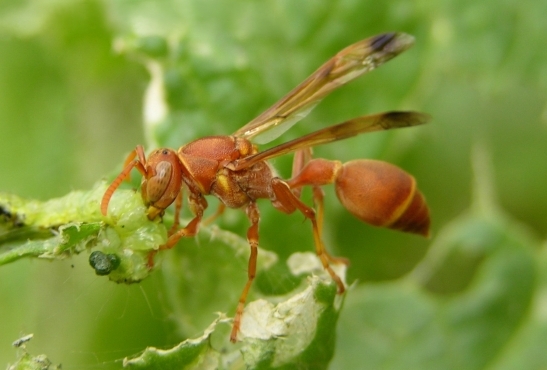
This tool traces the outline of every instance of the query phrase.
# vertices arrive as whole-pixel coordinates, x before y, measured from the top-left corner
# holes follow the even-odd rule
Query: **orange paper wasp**
[[[358,117],[323,129],[260,152],[252,142],[263,143],[273,140],[305,116],[330,92],[363,74],[374,69],[412,46],[414,37],[401,33],[386,33],[360,41],[342,50],[274,105],[230,136],[212,136],[198,139],[175,150],[167,148],[156,149],[146,158],[143,147],[139,145],[130,155],[123,170],[106,191],[102,200],[101,211],[106,216],[111,196],[134,167],[142,174],[141,192],[150,219],[162,216],[166,208],[175,202],[175,218],[166,243],[157,250],[173,248],[181,238],[195,236],[208,204],[204,196],[213,195],[221,201],[221,214],[223,207],[244,209],[250,221],[247,237],[251,251],[248,266],[248,278],[237,307],[230,339],[236,341],[247,296],[256,272],[257,250],[259,242],[259,211],[256,201],[262,198],[269,199],[275,208],[288,214],[298,211],[311,221],[316,252],[326,270],[337,285],[339,294],[345,291],[344,283],[331,267],[331,263],[344,263],[344,259],[332,257],[327,252],[322,240],[323,193],[320,187],[334,182],[339,201],[357,218],[370,224],[425,235],[429,232],[429,211],[422,194],[418,191],[413,177],[394,165],[374,160],[354,160],[344,164],[339,161],[311,158],[311,147],[348,138],[363,133],[419,125],[428,121],[429,115],[411,111],[395,111]],[[292,178],[287,180],[280,179],[267,160],[292,152],[296,153]],[[184,228],[179,228],[179,215],[182,204],[183,189],[187,192],[189,204],[194,217]],[[313,191],[315,209],[300,201],[300,193],[303,186],[310,186]],[[155,251],[150,254],[150,267],[153,263]]]

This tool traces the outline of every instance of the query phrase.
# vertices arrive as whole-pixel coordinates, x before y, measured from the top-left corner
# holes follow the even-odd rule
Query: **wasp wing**
[[[225,167],[235,171],[241,170],[249,167],[260,161],[266,160],[292,152],[303,149],[331,142],[348,138],[363,133],[398,128],[415,126],[426,123],[431,117],[424,113],[409,111],[394,111],[377,114],[358,117],[314,132],[253,155],[228,163]]]
[[[263,144],[275,139],[304,117],[327,95],[337,88],[365,73],[374,69],[411,47],[414,42],[414,38],[408,34],[400,33],[385,33],[360,41],[345,48],[320,67],[309,77],[280,100],[260,115],[234,133],[235,136],[251,139],[255,143]]]

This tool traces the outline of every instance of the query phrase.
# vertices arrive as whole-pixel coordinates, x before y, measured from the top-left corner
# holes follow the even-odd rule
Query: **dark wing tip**
[[[414,37],[408,34],[397,32],[390,32],[375,36],[370,39],[370,46],[373,50],[377,52],[381,51],[392,52],[401,52],[407,49],[413,45],[415,40]]]
[[[396,33],[392,32],[389,33],[381,34],[373,37],[373,38],[370,43],[371,47],[373,50],[378,51],[382,50],[387,44],[393,40],[396,35]]]
[[[383,123],[381,125],[386,129],[390,128],[394,128],[415,126],[419,125],[424,124],[431,120],[431,116],[426,113],[417,112],[413,111],[393,111],[384,113],[382,117],[382,122],[385,122],[385,126]]]

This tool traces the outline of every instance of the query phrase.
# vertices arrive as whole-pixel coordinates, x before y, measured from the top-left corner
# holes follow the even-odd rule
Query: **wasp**
[[[264,144],[278,137],[304,117],[329,93],[359,76],[376,68],[411,47],[415,41],[412,36],[402,33],[385,33],[360,41],[345,48],[321,66],[310,76],[267,110],[229,136],[212,136],[200,138],[177,149],[163,148],[152,151],[147,159],[143,147],[139,145],[129,156],[122,171],[104,193],[101,205],[102,214],[106,216],[110,198],[134,167],[142,174],[141,191],[149,220],[163,216],[166,208],[175,203],[174,223],[168,234],[167,242],[149,255],[149,265],[153,267],[153,258],[158,251],[174,247],[181,238],[196,236],[208,204],[205,196],[212,195],[221,201],[217,216],[227,207],[244,210],[250,222],[247,235],[250,250],[247,281],[240,296],[234,317],[230,340],[236,342],[247,296],[256,274],[260,213],[256,200],[267,199],[278,210],[287,214],[298,211],[311,221],[315,250],[324,268],[336,283],[339,293],[344,293],[345,287],[343,281],[332,269],[331,264],[346,263],[345,259],[330,256],[321,238],[323,219],[323,185],[333,184],[338,198],[343,206],[357,218],[369,224],[428,236],[430,220],[428,207],[412,176],[396,166],[377,160],[356,159],[343,164],[339,161],[312,157],[311,147],[349,138],[362,133],[414,126],[426,123],[430,118],[427,114],[411,111],[393,111],[358,117],[311,133],[260,152],[256,144]],[[268,160],[289,153],[294,153],[293,176],[287,180],[280,178]],[[180,228],[179,221],[183,192],[187,194],[188,201],[193,217],[185,227]],[[307,186],[312,188],[314,207],[305,204],[300,198],[302,188]]]

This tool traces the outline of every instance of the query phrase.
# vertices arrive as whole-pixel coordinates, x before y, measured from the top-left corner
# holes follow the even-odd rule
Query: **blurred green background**
[[[455,355],[467,369],[528,364],[527,368],[545,368],[547,359],[538,346],[547,339],[545,261],[545,238],[547,234],[547,50],[545,46],[547,2],[526,0],[518,3],[503,1],[376,2],[355,0],[302,2],[294,1],[73,1],[1,1],[0,6],[0,191],[43,200],[64,195],[74,189],[90,189],[96,182],[119,171],[125,155],[139,143],[147,144],[143,130],[143,99],[150,77],[143,62],[145,53],[164,61],[168,100],[176,115],[159,130],[158,142],[175,148],[199,136],[231,133],[276,101],[337,51],[358,40],[386,31],[402,31],[416,36],[416,46],[365,77],[333,93],[311,115],[281,138],[285,140],[362,114],[399,109],[414,109],[432,114],[433,122],[423,127],[365,136],[315,149],[316,156],[334,159],[378,158],[395,163],[414,175],[429,204],[433,223],[431,240],[361,225],[338,204],[331,188],[327,190],[325,239],[333,252],[351,259],[349,279],[360,284],[348,297],[342,316],[333,368],[349,368],[370,358],[369,368],[438,368]],[[30,331],[36,335],[29,347],[34,353],[44,353],[67,369],[120,367],[118,360],[149,345],[170,346],[181,340],[171,319],[161,272],[134,286],[116,285],[95,276],[87,264],[87,256],[78,256],[62,262],[22,261],[0,268],[0,364],[13,362],[15,354],[9,343]],[[490,276],[480,268],[492,257],[491,251],[475,252],[502,240],[525,261],[507,277],[514,291],[500,283],[499,290],[511,296],[509,317],[482,311],[484,336],[475,343],[451,341],[448,333],[395,331],[393,337],[371,337],[367,326],[377,310],[366,311],[368,297],[407,287],[407,277],[434,244],[438,249],[455,244],[468,248],[436,271],[419,295],[432,305],[433,314],[417,313],[421,318],[439,316],[440,306],[462,307],[450,300],[478,284],[474,274],[482,270],[480,280]],[[283,216],[262,202],[261,245],[285,257],[294,251],[313,250],[310,228],[299,215]],[[473,148],[486,154],[484,177],[493,184],[484,194],[495,203],[481,220],[500,226],[492,239],[473,236],[492,232],[477,221],[454,225],[473,205]],[[219,225],[244,235],[247,221],[242,213],[229,212]],[[285,177],[290,175],[290,156],[273,161]],[[409,315],[413,310],[404,304],[391,306],[393,317]],[[453,242],[466,233],[484,243]],[[533,353],[528,354],[516,344],[529,341]],[[445,341],[449,344],[446,351],[427,351]],[[533,322],[539,331],[526,336],[528,322]],[[140,52],[123,53],[121,46],[131,45]],[[498,333],[495,329],[509,320],[514,324]],[[416,357],[410,361],[400,354],[412,350]],[[155,42],[166,38],[170,53]],[[505,261],[519,260],[509,253]],[[409,343],[424,344],[414,349]]]

